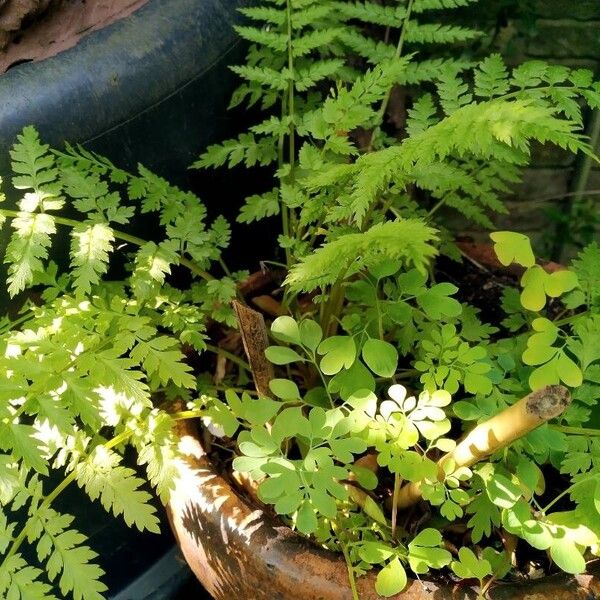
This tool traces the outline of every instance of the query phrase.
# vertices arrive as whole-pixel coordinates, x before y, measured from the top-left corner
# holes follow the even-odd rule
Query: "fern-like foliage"
[[[414,84],[435,80],[450,71],[457,73],[470,66],[470,62],[459,58],[440,57],[414,58],[414,51],[424,45],[458,43],[474,39],[479,32],[431,21],[431,11],[467,4],[469,2],[414,2],[411,10],[405,2],[386,4],[371,1],[307,0],[296,2],[266,1],[262,6],[240,9],[248,19],[248,24],[236,28],[239,35],[251,43],[245,65],[231,67],[245,82],[233,94],[231,106],[259,104],[270,113],[266,119],[238,137],[210,147],[194,164],[198,169],[243,164],[247,166],[276,164],[279,188],[260,195],[249,196],[241,210],[239,220],[246,223],[280,214],[284,224],[300,210],[299,222],[315,221],[322,217],[311,200],[297,186],[296,171],[305,172],[302,149],[315,143],[320,150],[320,169],[358,153],[361,149],[350,133],[360,128],[374,130],[370,146],[388,145],[378,130],[393,85]],[[307,249],[297,235],[287,236],[284,231],[283,244],[294,254],[302,255]],[[420,23],[420,17],[426,12],[428,23]],[[401,54],[413,58],[399,60]],[[330,90],[337,102],[331,103]]]
[[[499,56],[491,56],[474,71],[474,90],[457,75],[447,75],[438,83],[439,105],[437,109],[431,96],[426,94],[409,113],[408,129],[412,135],[399,144],[361,156],[354,164],[346,164],[325,174],[318,172],[306,180],[311,190],[323,190],[337,183],[350,184],[352,192],[343,201],[344,214],[360,224],[371,206],[396,188],[415,184],[430,191],[435,198],[486,224],[481,208],[503,210],[499,194],[507,189],[505,185],[516,180],[518,172],[515,168],[528,161],[532,141],[554,144],[569,151],[592,153],[581,131],[581,114],[572,112],[563,97],[587,100],[591,107],[598,106],[598,86],[592,82],[590,74],[560,69],[561,76],[550,67],[540,70],[541,77],[529,88],[521,77],[522,68],[515,69],[511,77]],[[494,172],[481,175],[482,167],[493,163]],[[480,209],[469,215],[469,206],[475,206],[480,203]],[[455,171],[448,177],[449,161]]]
[[[400,220],[378,224],[363,233],[353,233],[342,235],[309,255],[291,269],[286,282],[293,289],[307,291],[311,291],[319,287],[323,288],[340,280],[351,276],[362,270],[373,266],[385,258],[400,260],[409,267],[414,266],[422,271],[436,252],[432,242],[436,240],[436,232],[419,220]]]
[[[149,481],[155,488],[162,502],[166,504],[179,474],[178,460],[179,456],[178,447],[179,439],[174,431],[175,423],[170,415],[155,408],[146,418],[147,425],[142,435],[136,436],[132,440],[138,451],[138,464],[146,466],[147,473]]]
[[[48,151],[50,146],[42,144],[37,133],[33,127],[26,127],[21,134],[17,136],[18,142],[10,152],[13,170],[16,174],[13,180],[13,185],[18,189],[32,189],[35,196],[35,202],[43,201],[45,196],[55,197],[59,194],[60,188],[56,181],[58,174],[53,157]]]
[[[0,588],[5,598],[57,598],[52,592],[54,587],[43,581],[43,576],[57,587],[63,597],[71,597],[77,600],[101,600],[107,588],[100,580],[104,572],[95,562],[97,554],[86,545],[86,537],[71,526],[74,519],[71,515],[58,513],[44,501],[42,483],[35,475],[27,479],[26,470],[22,469],[18,474],[18,488],[13,488],[10,500],[2,503],[15,512],[28,503],[30,517],[20,535],[25,540],[34,547],[36,557],[44,567],[43,571],[27,563],[20,553],[8,553],[0,565]],[[4,512],[2,518],[2,548],[3,553],[20,538],[15,537],[15,522],[10,523]]]
[[[115,240],[113,232],[107,225],[99,223],[78,227],[73,230],[71,251],[75,290],[79,293],[86,294],[91,292],[92,285],[99,283],[101,276],[107,271],[109,256],[112,250],[112,244]]]
[[[50,502],[71,481],[116,517],[141,530],[159,531],[155,505],[137,472],[122,463],[124,448],[130,443],[139,451],[139,463],[165,503],[178,477],[180,460],[173,432],[174,419],[154,407],[153,396],[159,393],[185,398],[195,391],[196,381],[181,349],[183,343],[204,351],[207,319],[232,322],[230,302],[241,274],[216,280],[205,270],[220,259],[221,250],[229,243],[229,226],[223,218],[206,223],[206,209],[197,197],[172,186],[140,165],[136,175],[122,171],[103,158],[76,147],[60,153],[49,150],[33,128],[25,128],[11,154],[16,175],[13,184],[22,194],[16,210],[0,207],[3,220],[10,222],[11,232],[4,259],[8,266],[9,293],[14,296],[36,286],[44,300],[40,306],[26,301],[16,325],[7,320],[0,329],[0,364],[6,379],[0,393],[0,595],[4,598],[72,598],[76,600],[100,600],[106,591],[96,553],[88,546],[85,535],[73,527],[73,516],[55,511]],[[164,241],[146,241],[129,233],[130,220],[138,213],[154,213],[164,233]],[[62,274],[50,259],[51,245],[60,228],[71,236],[69,269]],[[172,265],[186,265],[195,280],[185,293],[167,284]],[[111,262],[128,254],[130,273],[124,281],[107,281]],[[47,476],[54,469],[61,469],[67,477],[54,491]],[[25,511],[28,517],[23,525],[15,517]],[[68,206],[69,218],[56,211]]]
[[[4,261],[8,265],[8,292],[14,296],[33,282],[34,274],[44,270],[44,262],[48,257],[48,251],[51,244],[51,236],[56,233],[55,221],[52,215],[45,213],[34,213],[23,209],[18,216],[12,221],[11,225],[15,230],[7,247]]]
[[[128,525],[135,525],[140,531],[147,530],[159,533],[158,520],[156,516],[154,507],[149,504],[150,496],[146,491],[138,489],[145,483],[136,476],[133,470],[120,465],[121,457],[115,452],[99,445],[86,461],[77,465],[75,471],[78,484],[83,488],[92,500],[99,498],[104,508],[117,516],[122,514],[125,521]]]
[[[39,560],[46,563],[46,573],[49,580],[57,582],[61,593],[64,597],[70,592],[75,600],[99,600],[103,598],[102,592],[106,591],[106,586],[100,581],[103,571],[93,561],[98,555],[85,544],[86,537],[76,530],[71,528],[74,517],[66,514],[60,514],[50,508],[37,511],[35,519],[31,521],[28,530],[28,540],[31,544],[36,539],[36,552]]]
[[[137,175],[130,174],[82,148],[68,147],[65,153],[54,153],[40,141],[37,132],[28,126],[20,136],[12,152],[14,170],[18,173],[13,182],[24,193],[16,212],[6,210],[1,213],[3,219],[10,218],[12,231],[3,261],[8,265],[8,291],[13,297],[30,286],[47,280],[51,266],[48,261],[53,239],[59,229],[69,231],[71,236],[71,270],[63,286],[80,297],[92,293],[107,271],[118,244],[125,242],[132,251],[134,268],[128,284],[133,296],[146,303],[161,288],[173,265],[194,263],[194,275],[204,281],[211,279],[206,270],[219,259],[230,238],[229,225],[221,216],[211,223],[206,223],[206,208],[196,196],[172,186],[140,165]],[[165,240],[158,243],[145,241],[124,231],[137,213],[156,213],[164,230]],[[223,309],[229,298],[223,298],[223,304],[215,305],[207,302],[201,310],[214,318],[231,322],[231,312]],[[56,211],[69,205],[71,218],[57,217]],[[189,296],[181,300],[191,306]]]
[[[408,2],[341,1],[337,0],[290,2],[279,0],[242,10],[249,22],[237,30],[250,44],[246,64],[233,68],[245,81],[233,96],[232,106],[260,104],[267,112],[266,118],[235,139],[210,147],[194,165],[203,168],[238,164],[272,166],[278,186],[265,193],[248,197],[238,219],[246,223],[277,215],[281,216],[283,233],[279,240],[289,265],[310,251],[305,232],[326,222],[334,233],[325,239],[336,239],[335,229],[352,221],[361,231],[377,222],[378,208],[384,207],[392,216],[436,218],[439,208],[452,209],[482,226],[492,227],[492,214],[505,212],[504,200],[528,160],[532,142],[555,144],[572,152],[591,152],[582,135],[582,105],[599,106],[599,91],[590,71],[532,61],[509,71],[499,55],[490,56],[477,65],[455,52],[450,58],[446,49],[475,40],[481,32],[443,22],[438,11],[474,5],[476,0],[416,0]],[[400,108],[387,116],[393,89],[402,89]],[[417,92],[413,86],[428,83],[429,93]],[[390,120],[396,131],[387,135]]]
[[[7,559],[0,568],[0,592],[7,598],[25,598],[32,600],[58,600],[56,596],[52,593],[52,589],[51,585],[40,580],[42,573],[40,569],[30,566],[19,553]]]

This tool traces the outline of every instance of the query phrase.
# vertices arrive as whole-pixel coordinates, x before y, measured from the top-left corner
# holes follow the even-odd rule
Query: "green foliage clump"
[[[588,245],[566,270],[548,271],[537,261],[526,236],[500,230],[491,235],[500,264],[521,269],[518,283],[503,290],[504,321],[486,324],[479,310],[462,301],[459,287],[437,277],[433,261],[439,254],[461,257],[446,223],[448,208],[487,228],[529,159],[533,143],[551,143],[573,152],[593,154],[582,132],[582,106],[600,107],[600,89],[589,71],[532,61],[511,69],[495,54],[478,63],[445,51],[480,36],[476,31],[445,23],[437,11],[472,5],[476,0],[412,0],[380,3],[339,0],[266,0],[241,10],[248,20],[236,30],[249,44],[246,63],[231,68],[243,80],[230,105],[258,106],[265,117],[235,138],[209,147],[194,165],[199,168],[259,167],[272,172],[273,188],[259,195],[250,190],[237,219],[245,224],[277,216],[282,220],[278,242],[286,277],[265,353],[276,374],[259,394],[248,387],[250,365],[214,342],[237,325],[231,305],[247,272],[230,273],[221,256],[232,235],[223,217],[209,221],[205,206],[194,194],[178,189],[140,164],[133,174],[78,146],[52,151],[31,127],[24,128],[11,153],[17,208],[2,200],[0,218],[11,234],[4,250],[7,290],[19,305],[18,316],[0,320],[0,361],[6,379],[0,389],[0,596],[10,598],[102,598],[105,588],[98,559],[70,515],[59,513],[52,503],[72,482],[116,517],[141,530],[157,531],[159,523],[146,480],[165,504],[179,476],[180,459],[174,427],[177,420],[200,417],[220,444],[234,453],[232,466],[292,529],[345,556],[355,599],[355,577],[377,568],[376,592],[385,597],[402,592],[410,576],[442,570],[479,583],[481,596],[513,567],[506,533],[518,541],[518,552],[546,553],[560,570],[578,574],[600,546],[598,393],[600,389],[600,248]],[[528,393],[557,383],[570,387],[574,401],[564,413],[472,465],[440,459],[453,451],[461,434],[512,406]],[[399,497],[408,484],[418,484],[426,508],[413,523],[400,518]],[[186,359],[195,352],[220,354],[217,383]],[[60,269],[52,259],[55,238],[69,231],[68,267]],[[153,240],[136,237],[143,219],[153,219]],[[467,532],[456,549],[447,543],[450,529]],[[190,285],[175,286],[174,273],[187,268]],[[128,446],[136,450],[137,469],[123,459]],[[545,481],[565,480],[560,490],[545,490]],[[53,488],[49,474],[59,470],[64,478]]]
[[[206,209],[196,197],[178,190],[140,166],[138,176],[127,173],[83,149],[68,148],[66,153],[53,152],[39,140],[36,130],[25,127],[12,152],[15,188],[22,191],[17,210],[1,208],[2,221],[10,220],[11,232],[4,258],[9,293],[15,297],[31,287],[41,288],[41,303],[33,296],[25,297],[17,320],[3,320],[0,336],[2,370],[6,375],[2,393],[2,423],[0,427],[2,531],[1,595],[8,598],[54,598],[53,583],[62,595],[85,599],[103,598],[102,572],[85,536],[73,527],[73,516],[56,512],[50,505],[68,484],[75,482],[92,500],[98,499],[105,509],[140,530],[158,531],[158,519],[150,494],[141,487],[147,477],[165,501],[177,476],[177,454],[173,425],[177,417],[155,408],[152,398],[158,393],[185,398],[198,386],[181,348],[185,343],[201,351],[206,349],[206,324],[208,317],[230,325],[233,321],[229,301],[235,294],[235,281],[226,276],[217,282],[205,270],[218,260],[228,237],[228,225],[221,219],[205,225]],[[155,212],[166,234],[163,243],[147,242],[115,227],[128,228],[139,205],[141,212]],[[53,239],[62,227],[71,231],[70,270],[61,274],[49,256]],[[189,264],[196,280],[185,293],[165,283],[173,266]],[[106,281],[110,260],[116,255],[131,267],[125,281]],[[123,463],[123,452],[130,444],[138,450],[138,464],[147,471],[145,479]],[[24,542],[32,546],[43,571],[26,562],[20,549]],[[64,470],[65,480],[53,489],[47,477],[52,470]],[[25,509],[30,518],[17,530],[18,516]],[[78,218],[61,217],[63,208]]]
[[[280,2],[243,10],[254,24],[240,28],[239,34],[251,43],[246,66],[233,68],[245,81],[232,98],[232,106],[260,104],[267,117],[238,138],[209,148],[194,165],[200,168],[257,164],[272,168],[276,187],[264,194],[249,196],[238,220],[248,222],[280,215],[287,271],[285,307],[297,316],[274,320],[271,335],[285,345],[269,347],[266,357],[283,371],[271,383],[272,395],[283,403],[280,412],[238,434],[238,456],[233,465],[257,482],[259,496],[300,531],[343,553],[356,576],[378,565],[377,592],[387,597],[405,587],[407,567],[417,574],[448,566],[458,577],[479,580],[482,593],[510,570],[510,558],[495,533],[502,527],[535,549],[547,551],[558,566],[569,572],[580,572],[585,548],[592,548],[598,512],[546,513],[536,497],[543,493],[541,465],[560,470],[562,461],[577,466],[568,446],[588,433],[584,426],[593,416],[596,354],[593,350],[596,326],[591,245],[568,271],[547,272],[537,264],[527,237],[509,231],[492,234],[500,263],[522,265],[521,292],[508,287],[502,301],[508,317],[496,327],[482,322],[477,310],[455,299],[456,285],[431,279],[431,260],[440,252],[459,255],[440,217],[452,209],[483,227],[492,227],[491,212],[506,212],[503,200],[529,160],[533,143],[553,144],[572,152],[593,153],[582,133],[582,105],[600,106],[600,89],[589,71],[532,61],[509,69],[497,54],[476,63],[460,58],[436,57],[438,46],[474,40],[479,32],[435,22],[436,10],[454,8],[471,2]],[[572,388],[575,400],[557,424],[545,425],[472,469],[457,468],[446,462],[441,474],[434,458],[453,449],[451,421],[480,422],[498,413],[532,390],[560,383]],[[398,534],[394,506],[373,505],[383,469],[395,479],[394,496],[404,482],[421,482],[423,497],[443,524],[458,522],[469,528],[474,546],[460,548],[456,557],[447,553],[436,530],[426,529],[411,542],[405,531]],[[294,312],[294,296],[314,292],[311,319]],[[377,455],[378,471],[355,473],[363,455]],[[428,539],[421,563],[411,559],[411,546],[423,535]],[[393,95],[400,89],[406,114],[399,116]],[[237,423],[235,402],[222,411]],[[402,384],[423,389],[416,400]],[[543,542],[528,533],[530,529],[546,531]],[[311,345],[300,333],[312,332]]]

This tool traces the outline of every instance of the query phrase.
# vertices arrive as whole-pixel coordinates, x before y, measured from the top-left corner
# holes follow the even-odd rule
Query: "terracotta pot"
[[[296,534],[242,496],[213,466],[203,450],[197,430],[192,422],[184,422],[179,425],[182,450],[188,461],[186,473],[172,493],[168,509],[170,523],[184,557],[199,580],[215,600],[351,600],[352,596],[348,580],[347,567],[341,555],[322,549]],[[492,600],[600,600],[600,561],[593,561],[584,575],[574,576],[559,574],[538,580],[516,584],[498,584],[492,587],[488,597]],[[439,584],[434,581],[411,581],[405,590],[393,599],[400,600],[470,600],[477,598],[477,591],[467,584]],[[374,589],[376,573],[375,569],[356,581],[361,600],[380,600]],[[472,257],[490,267],[498,266],[486,258],[490,253],[478,244],[478,249]]]
[[[172,493],[168,509],[170,523],[185,559],[201,583],[216,600],[352,600],[345,562],[340,555],[322,549],[302,538],[242,497],[213,467],[204,452],[193,424],[186,422],[180,427],[181,447],[188,460],[189,468]],[[587,574],[576,576],[561,574],[522,584],[499,584],[493,587],[489,595],[490,600],[600,600],[600,561],[591,565]],[[393,597],[397,600],[473,600],[478,596],[472,587],[412,581],[403,593]],[[374,591],[375,571],[357,580],[360,600],[380,600]]]

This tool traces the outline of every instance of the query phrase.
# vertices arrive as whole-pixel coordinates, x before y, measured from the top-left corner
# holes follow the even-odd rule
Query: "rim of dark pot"
[[[188,167],[208,145],[228,135],[233,124],[226,110],[230,95],[236,84],[234,74],[226,65],[236,62],[245,48],[233,27],[242,17],[238,10],[252,0],[148,0],[133,13],[89,34],[72,47],[44,60],[19,65],[0,76],[0,174],[10,180],[10,149],[24,126],[35,125],[43,142],[60,149],[66,141],[97,153],[125,170],[135,170],[138,163],[183,189],[200,190],[211,216],[223,196],[243,200],[243,189],[218,174],[193,171]],[[131,233],[146,238],[156,235],[155,222],[140,213],[130,225]],[[68,262],[69,236],[58,235],[52,254],[60,265]],[[4,185],[7,208],[16,208],[20,195],[9,185]],[[7,290],[0,291],[0,304],[12,306]],[[225,205],[217,211],[233,221]],[[0,233],[0,244],[6,245],[8,232]],[[0,265],[0,275],[6,272],[6,265]]]
[[[66,142],[87,144],[107,135],[166,101],[190,85],[223,61],[223,57],[240,45],[232,26],[241,18],[237,10],[250,0],[148,0],[132,13],[84,37],[74,46],[42,60],[19,65],[0,75],[0,171],[7,172],[8,150],[23,127],[32,124],[36,126],[45,142],[57,147]],[[121,139],[110,140],[123,146],[119,153],[130,153],[124,167],[129,168],[139,161],[154,169],[162,162],[171,164],[170,155],[175,154],[182,164],[189,164],[199,151],[203,137],[189,150],[186,138],[198,133],[190,119],[200,120],[202,114],[190,114],[189,121],[165,120],[152,124],[155,131],[145,129],[146,146],[158,146],[154,154],[142,145],[132,143],[131,132],[123,130]],[[204,124],[210,131],[215,127],[213,114]],[[220,77],[227,79],[228,71],[223,64],[220,68]],[[223,111],[229,91],[221,100],[219,110]],[[185,156],[177,149],[178,143],[186,148]]]
[[[180,446],[185,461],[181,476],[172,492],[167,508],[170,524],[185,559],[198,579],[215,600],[352,600],[346,564],[342,556],[322,548],[297,534],[239,493],[211,462],[202,445],[200,433],[194,422],[177,423]],[[486,595],[491,600],[591,600],[600,598],[600,561],[592,561],[585,574],[575,575],[560,573],[536,580],[516,583],[497,583]],[[434,580],[410,580],[406,589],[391,600],[475,600],[478,592],[471,585],[439,583]],[[472,257],[493,269],[501,265],[494,259],[488,260],[490,245],[467,242],[459,246]],[[360,600],[381,600],[374,588],[377,571],[373,570],[356,581]],[[545,267],[553,271],[561,265],[550,264]]]

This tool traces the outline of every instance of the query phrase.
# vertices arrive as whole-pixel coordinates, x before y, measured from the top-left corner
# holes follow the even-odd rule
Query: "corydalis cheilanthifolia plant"
[[[177,475],[175,420],[201,415],[228,437],[238,453],[233,467],[256,483],[258,495],[299,531],[344,554],[355,577],[378,565],[377,592],[390,596],[405,587],[407,569],[419,575],[448,565],[459,577],[480,580],[483,591],[511,567],[499,531],[507,531],[531,547],[549,554],[561,569],[577,573],[585,567],[584,549],[595,550],[600,527],[594,500],[598,480],[594,423],[598,384],[598,247],[589,246],[566,272],[549,274],[535,265],[528,241],[507,232],[494,234],[500,260],[524,266],[523,291],[505,290],[506,336],[481,321],[476,310],[455,300],[456,286],[431,279],[431,261],[449,234],[433,221],[441,206],[452,207],[488,226],[487,209],[503,210],[499,197],[527,161],[533,140],[590,152],[581,133],[580,100],[599,105],[598,89],[589,72],[532,62],[508,71],[496,55],[477,65],[450,58],[419,59],[414,53],[426,44],[466,40],[476,35],[468,30],[430,23],[436,9],[468,4],[468,0],[418,0],[393,4],[300,1],[268,2],[244,12],[260,26],[238,29],[251,43],[247,64],[235,69],[246,80],[233,102],[261,103],[269,117],[238,138],[210,148],[197,166],[244,163],[274,166],[274,189],[246,200],[239,219],[248,222],[280,213],[288,271],[285,304],[294,315],[274,320],[268,357],[280,370],[270,384],[271,399],[228,389],[224,396],[185,365],[182,343],[200,352],[219,352],[243,371],[246,362],[212,345],[206,334],[207,320],[234,326],[230,302],[244,273],[229,274],[220,253],[229,242],[229,228],[222,218],[208,225],[203,203],[142,168],[133,175],[78,147],[51,153],[31,128],[25,129],[13,151],[14,186],[21,193],[18,209],[0,208],[12,231],[5,256],[10,294],[41,288],[41,303],[26,301],[17,321],[3,320],[0,333],[5,381],[0,428],[2,487],[0,592],[7,597],[53,598],[55,594],[102,598],[101,568],[70,516],[56,513],[52,501],[72,482],[137,528],[157,529],[157,519],[139,475],[121,463],[125,446],[133,446],[148,478],[165,500]],[[457,468],[447,462],[441,477],[437,457],[452,450],[451,423],[459,429],[497,414],[533,389],[560,383],[572,388],[574,401],[558,421],[541,427],[478,465]],[[407,481],[417,484],[435,519],[410,535],[398,525],[398,500]],[[48,258],[58,228],[71,230],[70,266],[62,272]],[[155,213],[165,239],[144,241],[129,231],[143,213]],[[408,86],[411,103],[407,118],[390,127],[392,86]],[[571,481],[542,507],[543,468],[560,470]],[[454,523],[471,533],[455,557],[444,548],[445,526]],[[187,411],[171,414],[154,406],[151,396],[189,401]],[[394,482],[391,506],[383,506],[374,493],[386,470]],[[168,284],[174,266],[189,268],[194,278],[188,290]],[[306,315],[296,310],[298,294],[319,291]],[[125,281],[110,281],[110,261],[129,268]],[[66,478],[53,489],[45,475],[62,468]],[[569,495],[573,510],[552,512],[556,500]],[[547,310],[548,298],[563,300],[563,315]],[[25,507],[30,518],[19,526],[13,512]]]
[[[209,225],[203,204],[192,194],[183,192],[141,167],[134,176],[81,149],[57,154],[41,143],[33,127],[24,129],[11,153],[15,188],[22,193],[17,210],[0,208],[2,220],[10,220],[11,234],[3,261],[8,265],[7,288],[13,296],[29,288],[41,289],[41,302],[26,299],[15,322],[4,317],[0,326],[0,351],[3,371],[0,475],[1,533],[0,595],[5,598],[53,599],[60,589],[61,596],[89,600],[104,598],[103,569],[70,515],[57,512],[52,502],[73,482],[91,498],[131,526],[157,532],[159,523],[150,494],[141,487],[147,479],[165,502],[177,476],[177,440],[172,431],[175,420],[197,416],[199,411],[170,414],[154,405],[153,396],[189,398],[196,388],[196,377],[185,361],[180,347],[185,344],[199,351],[220,351],[209,344],[205,330],[207,319],[233,324],[230,300],[235,294],[236,279],[226,276],[216,279],[206,271],[220,260],[221,250],[229,242],[228,224],[220,217]],[[124,230],[142,213],[155,213],[165,233],[163,242],[145,241]],[[57,229],[70,230],[70,268],[62,274],[48,256]],[[181,291],[165,282],[175,264],[189,268],[194,278],[189,290]],[[129,266],[130,274],[125,281],[105,280],[110,259]],[[136,449],[140,474],[123,464],[123,452],[128,445]],[[32,563],[23,557],[23,545],[33,546]],[[65,474],[63,481],[48,480],[49,473],[59,470]],[[25,523],[18,519],[24,509],[28,517]],[[60,213],[68,208],[68,218]]]

